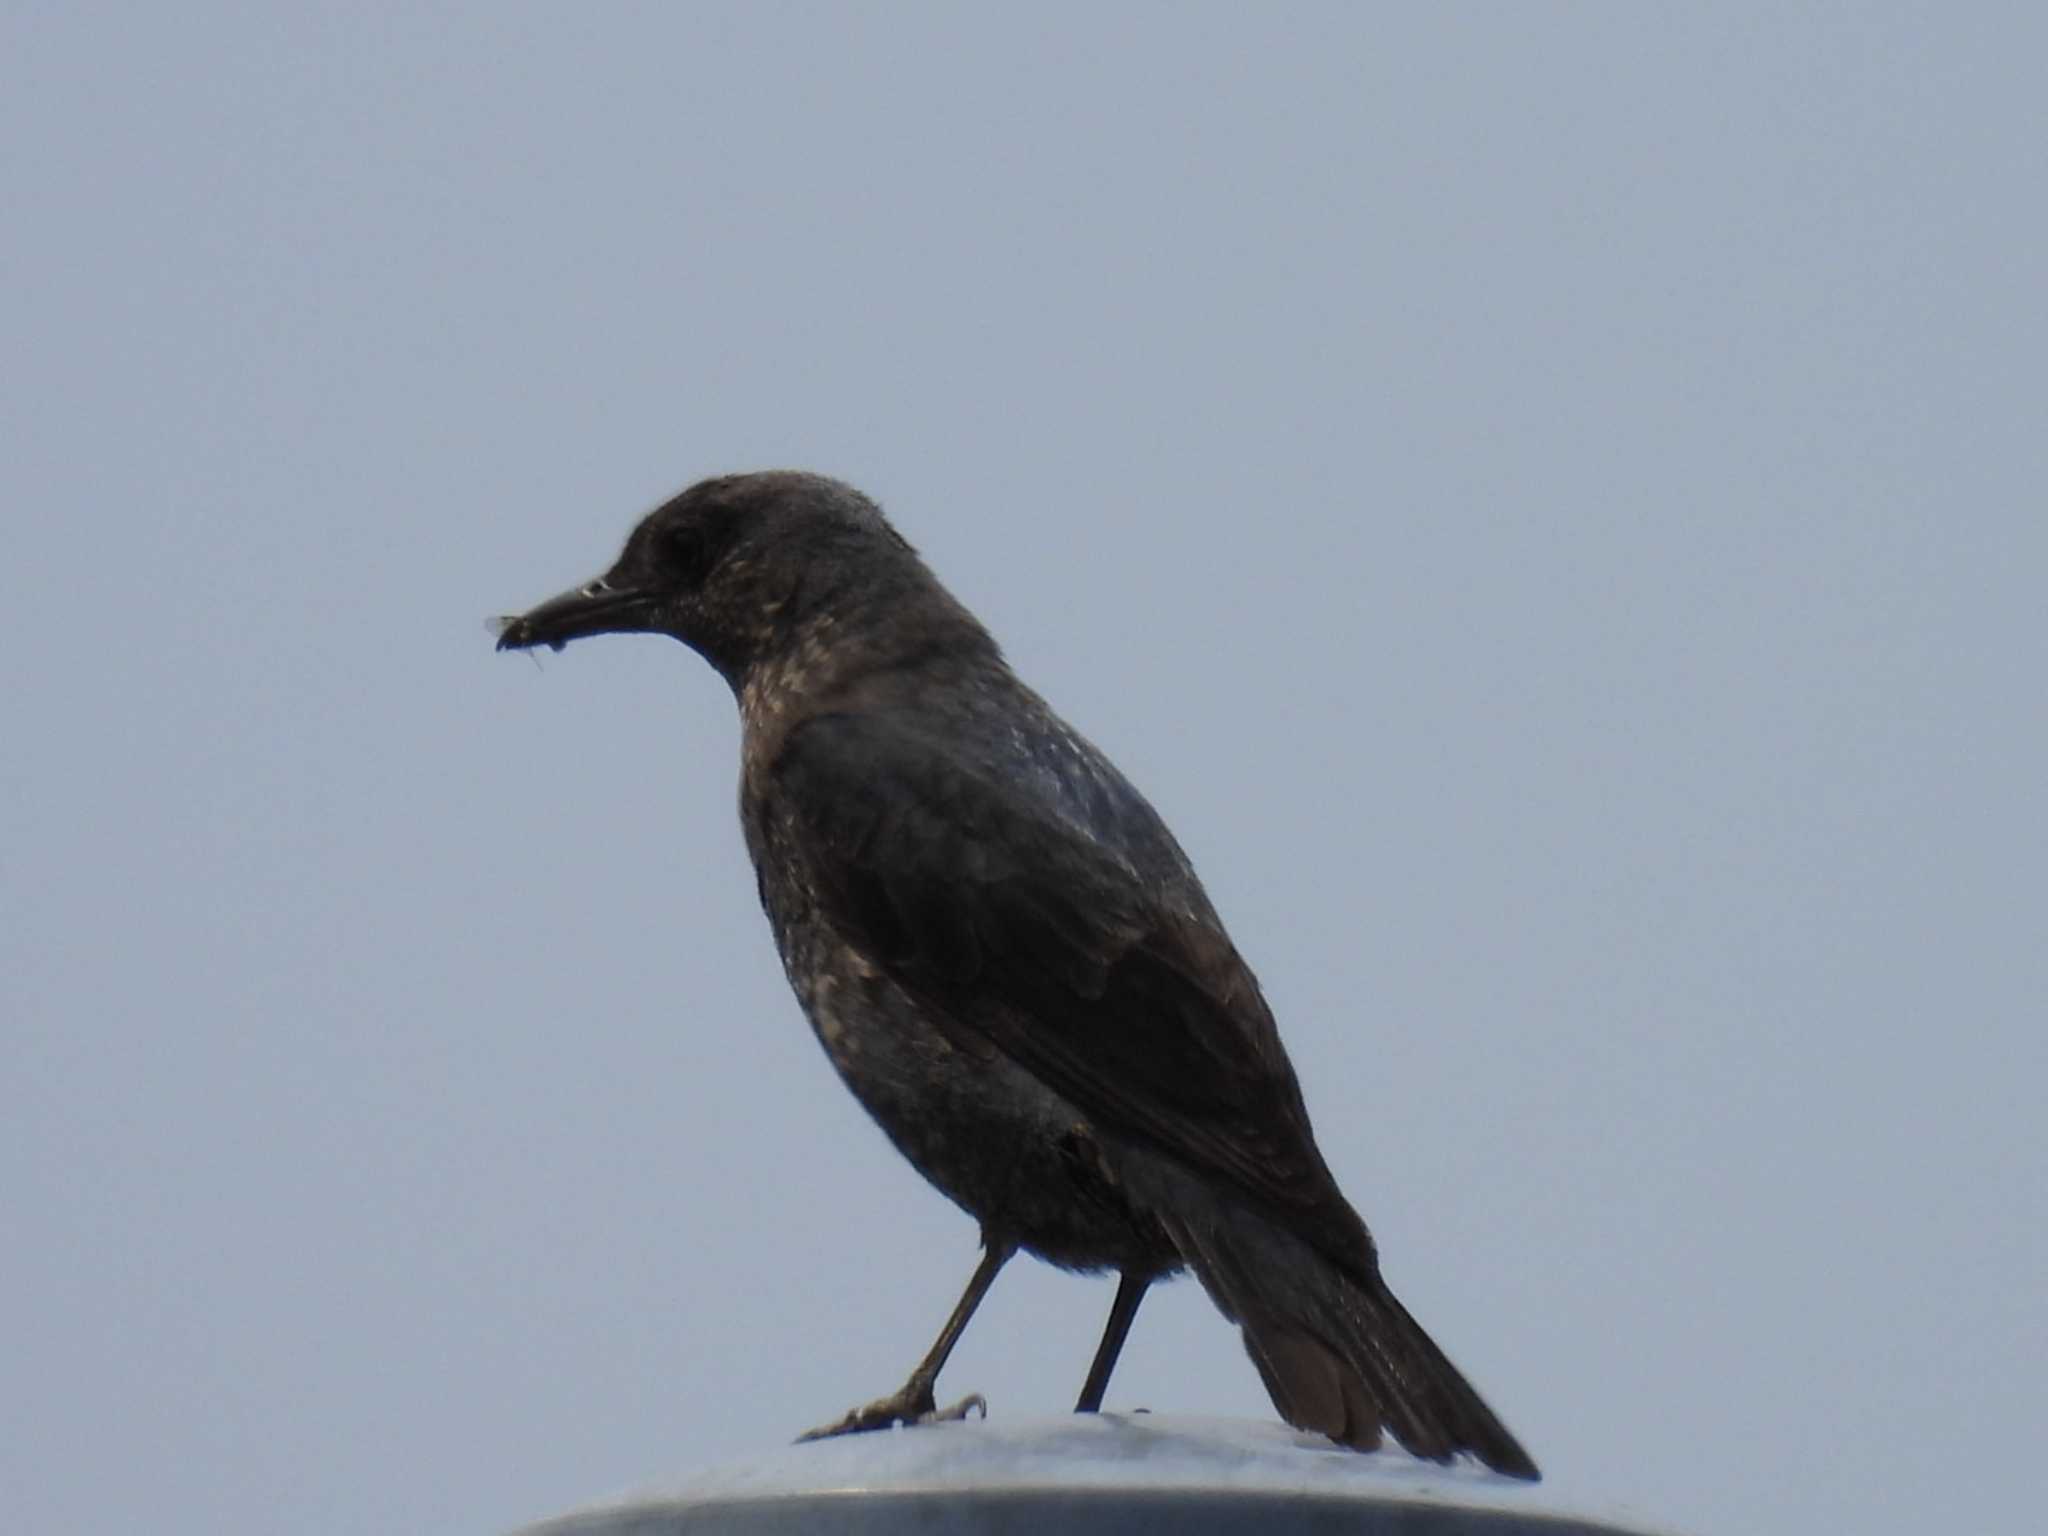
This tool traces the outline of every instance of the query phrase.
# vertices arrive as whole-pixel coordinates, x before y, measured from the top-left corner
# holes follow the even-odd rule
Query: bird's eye
[[[665,563],[679,576],[688,580],[694,580],[704,575],[710,564],[710,545],[703,529],[692,524],[681,524],[666,531],[662,537],[661,546]]]

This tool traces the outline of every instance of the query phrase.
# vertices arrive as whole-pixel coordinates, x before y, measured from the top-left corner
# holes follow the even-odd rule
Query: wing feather
[[[1108,1132],[1148,1144],[1272,1209],[1342,1261],[1371,1251],[1362,1224],[1342,1197],[1315,1147],[1299,1087],[1256,981],[1202,900],[1179,900],[1051,801],[968,761],[897,716],[849,713],[817,715],[790,733],[771,767],[773,794],[806,834],[796,840],[827,918],[947,1026],[988,1042],[1073,1102]]]

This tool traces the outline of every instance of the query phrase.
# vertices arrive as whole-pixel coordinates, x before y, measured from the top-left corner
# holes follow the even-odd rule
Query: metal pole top
[[[1000,1422],[948,1423],[810,1442],[579,1510],[528,1528],[521,1536],[687,1536],[713,1532],[750,1536],[805,1536],[809,1533],[1025,1533],[1029,1536],[1167,1531],[1199,1536],[1245,1536],[1249,1533],[1395,1533],[1405,1536],[1640,1536],[1628,1527],[1594,1521],[1566,1509],[1546,1490],[1479,1470],[1420,1463],[1396,1451],[1363,1455],[1277,1424],[1134,1414],[1099,1414]]]

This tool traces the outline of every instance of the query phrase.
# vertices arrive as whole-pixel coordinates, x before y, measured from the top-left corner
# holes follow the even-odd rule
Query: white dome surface
[[[781,1505],[794,1532],[827,1507],[842,1517],[862,1500],[931,1502],[930,1495],[973,1495],[945,1502],[964,1511],[978,1501],[994,1505],[1050,1496],[1100,1506],[1132,1501],[1208,1499],[1270,1511],[1294,1503],[1328,1513],[1332,1502],[1354,1504],[1360,1514],[1469,1513],[1472,1531],[1623,1531],[1564,1508],[1553,1492],[1463,1464],[1444,1468],[1393,1450],[1363,1455],[1276,1423],[1144,1414],[1103,1413],[1008,1421],[952,1422],[790,1445],[753,1460],[658,1483],[532,1528],[532,1535],[701,1528],[691,1517],[714,1512],[768,1514],[762,1506]],[[1467,1529],[1453,1517],[1441,1529]],[[770,1528],[756,1518],[747,1528]]]

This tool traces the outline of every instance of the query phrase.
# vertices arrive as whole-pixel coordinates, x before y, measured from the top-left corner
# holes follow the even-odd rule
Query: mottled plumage
[[[981,1224],[988,1255],[944,1334],[902,1392],[847,1417],[839,1431],[929,1415],[937,1370],[995,1272],[1018,1246],[1070,1270],[1118,1270],[1125,1282],[1080,1406],[1095,1408],[1144,1287],[1186,1265],[1233,1320],[1283,1417],[1365,1450],[1387,1430],[1414,1454],[1443,1461],[1464,1452],[1512,1476],[1535,1477],[1535,1465],[1383,1284],[1371,1236],[1324,1164],[1271,1013],[1178,844],[1140,793],[1008,669],[995,643],[862,495],[823,477],[781,472],[706,480],[646,517],[607,576],[508,622],[499,644],[515,649],[619,629],[670,633],[701,651],[734,687],[744,724],[741,814],[764,905],[792,986],[836,1069],[901,1153]]]

